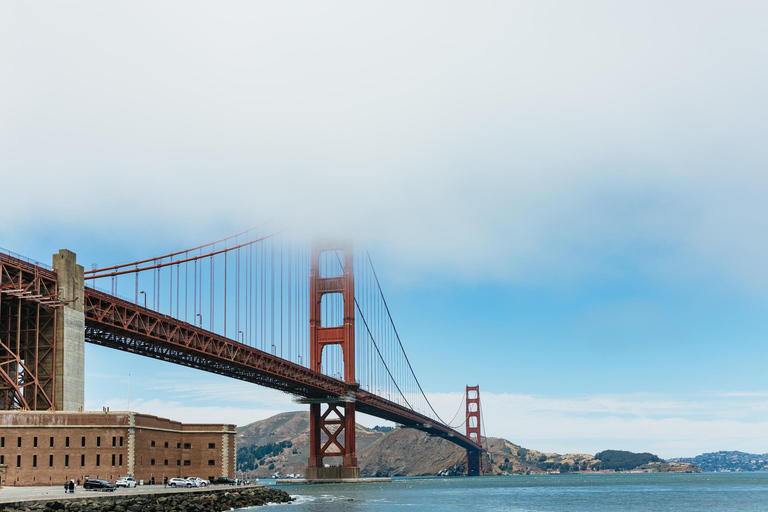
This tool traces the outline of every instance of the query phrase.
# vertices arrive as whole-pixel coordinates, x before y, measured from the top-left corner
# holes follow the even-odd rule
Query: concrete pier
[[[84,303],[84,268],[76,263],[76,254],[63,248],[52,259],[52,265],[57,274],[59,297],[70,302],[58,310],[55,358],[54,408],[59,411],[76,411],[84,406],[84,336],[85,326]]]
[[[307,467],[305,472],[306,480],[311,481],[347,480],[355,480],[360,478],[360,474],[359,467],[329,466],[331,467]]]

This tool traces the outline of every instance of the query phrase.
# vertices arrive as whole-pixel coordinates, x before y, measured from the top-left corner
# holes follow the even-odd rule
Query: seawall
[[[106,512],[184,512],[188,511],[211,512],[221,512],[239,508],[264,505],[268,503],[283,503],[293,501],[285,491],[261,486],[256,487],[220,489],[202,489],[195,492],[186,491],[166,492],[159,494],[125,495],[102,492],[77,495],[70,497],[39,499],[20,499],[16,501],[0,503],[0,511],[7,512],[46,511],[65,510],[69,512],[85,511]]]

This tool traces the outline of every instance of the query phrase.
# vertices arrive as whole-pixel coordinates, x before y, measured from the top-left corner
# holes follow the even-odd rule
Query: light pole
[[[242,330],[240,331],[238,331],[241,343],[244,343],[244,334]]]
[[[199,325],[202,329],[202,315],[199,313],[197,313],[196,316],[199,317],[200,321]]]
[[[145,292],[144,291],[140,291],[139,294],[144,296],[144,306],[146,310],[147,304],[147,297]]]

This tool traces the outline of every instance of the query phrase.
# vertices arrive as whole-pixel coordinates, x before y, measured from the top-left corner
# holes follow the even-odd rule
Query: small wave
[[[317,501],[318,497],[305,495],[291,495],[291,497],[294,501],[291,503],[299,504],[308,503],[312,502]]]

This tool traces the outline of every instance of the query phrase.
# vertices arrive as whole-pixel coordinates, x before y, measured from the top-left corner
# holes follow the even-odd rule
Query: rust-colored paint
[[[55,357],[57,308],[65,304],[58,299],[58,283],[56,273],[50,270],[6,254],[0,254],[0,410],[53,410],[54,404]]]
[[[479,386],[466,386],[466,434],[469,439],[478,445],[482,447],[481,428],[480,397]],[[467,476],[473,476],[482,475],[481,453],[481,449],[467,448]]]
[[[323,349],[329,345],[340,345],[342,350],[344,371],[344,381],[350,388],[350,393],[356,393],[358,384],[355,379],[355,332],[354,327],[355,317],[353,255],[351,243],[336,243],[329,241],[315,242],[312,246],[310,275],[310,368],[315,372],[320,373],[322,368]],[[357,467],[357,461],[355,447],[355,402],[346,402],[341,409],[339,404],[328,404],[326,411],[322,413],[320,404],[313,404],[310,408],[310,453],[308,467],[312,468],[323,467],[325,457],[342,457],[344,467]],[[321,320],[321,306],[323,294],[341,293],[344,304],[344,315],[342,327],[323,327]],[[341,276],[321,277],[319,268],[321,254],[329,251],[343,251],[344,257],[343,273]],[[323,433],[327,440],[323,443]]]

